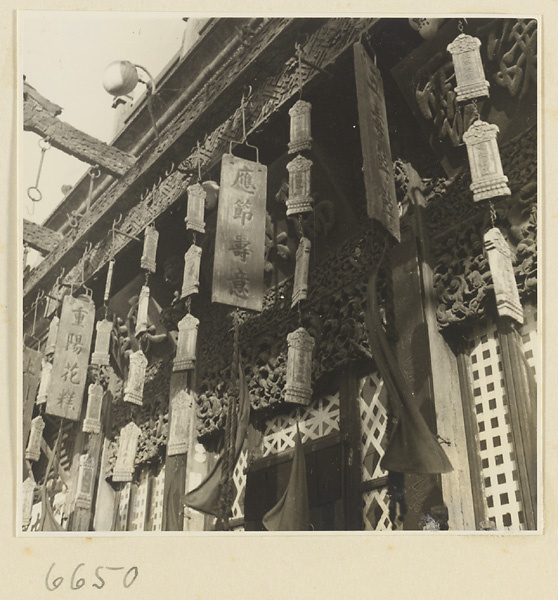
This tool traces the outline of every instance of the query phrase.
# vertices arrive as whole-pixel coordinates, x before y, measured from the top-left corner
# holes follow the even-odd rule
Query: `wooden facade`
[[[317,530],[537,530],[537,379],[540,375],[537,335],[537,216],[536,21],[525,19],[472,19],[469,26],[479,39],[491,96],[478,104],[483,120],[498,119],[501,161],[512,195],[495,198],[491,212],[486,202],[474,202],[463,134],[470,116],[453,92],[451,56],[444,49],[459,33],[456,20],[447,19],[434,39],[425,42],[406,19],[323,18],[210,19],[198,41],[164,79],[156,106],[159,135],[155,137],[144,105],[106,153],[96,142],[78,136],[58,119],[60,107],[32,108],[49,102],[26,84],[24,125],[103,171],[89,210],[77,223],[65,223],[58,208],[42,227],[26,222],[24,241],[44,253],[43,261],[26,274],[23,285],[25,315],[24,435],[42,408],[31,405],[39,385],[41,360],[54,361],[45,351],[48,326],[66,294],[91,290],[97,321],[112,320],[110,364],[89,364],[86,382],[104,386],[99,433],[84,431],[85,407],[71,424],[46,413],[43,456],[25,467],[58,503],[57,517],[66,530],[263,530],[262,517],[281,498],[289,478],[298,421],[305,456],[311,529]],[[220,183],[221,161],[244,131],[267,171],[265,211],[259,228],[265,230],[261,311],[233,309],[227,302],[212,304],[212,287],[219,208],[205,201],[205,227],[186,232],[187,191],[198,179]],[[387,472],[380,463],[397,426],[393,401],[369,342],[366,320],[368,280],[378,265],[379,303],[386,337],[416,409],[454,468],[449,473]],[[238,377],[232,364],[235,346],[240,357],[251,404],[249,429],[237,462],[230,466],[231,497],[229,518],[218,521],[183,504],[184,493],[197,487],[213,469],[225,442]],[[303,99],[311,104],[311,139],[302,150],[311,168],[312,211],[288,217],[290,109],[298,99],[301,83]],[[508,246],[523,315],[522,325],[499,313],[483,235],[495,222]],[[302,326],[314,340],[311,369],[312,394],[307,406],[285,402],[289,335]],[[374,119],[361,117],[368,105],[359,86],[365,52],[384,84],[375,88],[374,103],[382,106],[382,153],[391,152],[387,169],[370,143],[377,136]],[[140,429],[131,482],[113,477],[122,429],[132,422]],[[196,355],[185,370],[174,369],[179,325],[188,314],[198,320]],[[132,406],[124,401],[131,355],[141,350],[147,358],[142,402]],[[153,224],[159,233],[155,273],[145,275],[140,266],[144,230]],[[192,247],[199,248],[199,286],[188,287],[189,301],[181,298],[185,254]],[[307,241],[307,288],[292,301],[297,250],[301,237]],[[91,503],[79,501],[80,464],[92,470]],[[77,184],[65,200],[70,213],[87,202],[87,186]],[[138,328],[138,301],[148,279],[147,321]],[[114,257],[113,286],[107,306],[103,306],[106,273]],[[254,159],[254,149],[239,143],[232,151],[245,161]],[[60,457],[57,477],[48,466],[49,451]],[[509,59],[529,66],[511,78]],[[37,299],[44,318],[32,324]]]

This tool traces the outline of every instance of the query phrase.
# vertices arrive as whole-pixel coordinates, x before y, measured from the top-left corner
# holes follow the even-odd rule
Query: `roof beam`
[[[63,237],[60,233],[25,219],[23,219],[23,241],[26,245],[44,255],[50,253],[58,244]]]
[[[43,137],[48,137],[52,146],[89,164],[98,166],[112,175],[120,177],[125,174],[135,162],[135,157],[93,137],[58,119],[60,113],[62,109],[42,96],[33,88],[24,81],[24,130],[33,132]]]

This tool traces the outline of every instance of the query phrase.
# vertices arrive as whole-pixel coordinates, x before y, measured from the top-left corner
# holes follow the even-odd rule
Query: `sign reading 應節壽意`
[[[380,73],[360,42],[353,45],[358,108],[363,158],[363,164],[368,216],[380,222],[396,240],[400,242],[399,214],[396,193],[387,121],[383,83]]]
[[[266,202],[267,167],[259,163],[236,157],[231,154],[224,154],[222,161],[221,178],[218,211],[213,280],[212,301],[247,309],[261,311],[263,304]]]
[[[63,303],[56,341],[51,377],[46,406],[46,413],[52,415],[75,421],[79,420],[82,406],[88,368],[95,316],[95,306],[91,298],[84,296],[77,297],[65,296]]]

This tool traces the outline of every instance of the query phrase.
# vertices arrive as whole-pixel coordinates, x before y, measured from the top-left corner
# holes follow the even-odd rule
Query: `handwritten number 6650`
[[[84,577],[78,577],[78,572],[86,563],[81,563],[76,566],[70,578],[70,590],[78,590],[82,588],[86,585],[86,581]],[[64,581],[64,577],[59,576],[51,580],[51,575],[56,563],[53,562],[47,573],[45,580],[46,587],[49,591],[53,591],[59,588]],[[97,582],[91,584],[97,589],[101,589],[105,586],[106,582],[101,575],[101,570],[116,571],[124,570],[124,567],[104,567],[100,566],[95,569],[95,575]],[[122,580],[122,584],[125,588],[129,588],[135,581],[139,573],[138,568],[134,566],[127,570]]]

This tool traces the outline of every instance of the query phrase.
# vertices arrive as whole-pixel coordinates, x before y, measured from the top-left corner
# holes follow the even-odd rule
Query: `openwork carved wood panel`
[[[246,472],[248,452],[246,449],[242,450],[242,451],[234,469],[233,476],[233,480],[235,487],[235,495],[232,508],[232,518],[235,519],[244,517],[244,498],[246,487]]]

